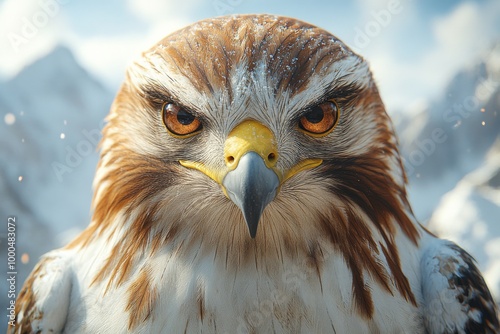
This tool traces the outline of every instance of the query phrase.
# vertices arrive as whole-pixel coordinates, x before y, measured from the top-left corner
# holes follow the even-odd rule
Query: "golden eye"
[[[181,107],[173,103],[165,103],[162,108],[163,117],[163,121],[168,130],[174,135],[183,136],[193,134],[202,129],[202,124],[198,118]]]
[[[300,128],[309,134],[315,136],[324,136],[331,132],[337,123],[339,119],[339,109],[335,101],[330,100],[314,106],[310,110],[310,111],[300,118],[299,125]]]

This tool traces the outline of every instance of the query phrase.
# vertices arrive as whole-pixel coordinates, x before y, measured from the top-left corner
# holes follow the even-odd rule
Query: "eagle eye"
[[[203,127],[200,121],[197,117],[180,106],[173,103],[165,103],[162,108],[162,113],[163,121],[168,131],[172,134],[178,136],[185,136],[197,133]]]
[[[331,132],[335,126],[338,122],[340,113],[339,108],[337,104],[334,100],[328,100],[328,101],[321,103],[310,108],[308,112],[300,118],[299,125],[300,129],[304,130],[308,134],[315,136],[324,136]]]

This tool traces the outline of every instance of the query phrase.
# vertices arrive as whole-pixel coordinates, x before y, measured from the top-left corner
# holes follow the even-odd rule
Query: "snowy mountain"
[[[500,301],[500,140],[498,140],[488,154],[485,163],[475,170],[467,175],[448,193],[443,197],[429,222],[428,228],[442,237],[456,242],[472,254],[476,258],[493,295]]]
[[[441,99],[430,103],[415,116],[408,118],[401,116],[395,121],[400,140],[401,148],[410,182],[409,194],[417,216],[422,221],[427,221],[442,195],[454,187],[463,176],[478,167],[484,160],[486,154],[500,134],[500,42],[492,48],[475,64],[457,74],[447,87]]]
[[[17,290],[21,288],[22,284],[41,254],[64,244],[79,230],[85,227],[89,222],[90,203],[92,194],[91,185],[98,158],[96,150],[104,117],[108,113],[113,96],[81,67],[67,48],[60,46],[44,57],[27,67],[14,78],[0,84],[0,163],[2,167],[0,181],[0,209],[6,221],[9,216],[16,216],[17,252]],[[0,231],[0,256],[6,259],[6,222]],[[1,279],[0,295],[7,296],[5,279]],[[2,297],[0,304],[2,311],[7,300]]]

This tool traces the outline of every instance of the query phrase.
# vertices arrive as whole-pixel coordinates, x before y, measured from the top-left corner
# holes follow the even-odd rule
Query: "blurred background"
[[[401,0],[312,1],[216,0],[129,0],[125,1],[29,0],[2,0],[0,6],[0,207],[3,221],[0,225],[0,257],[3,261],[1,277],[7,273],[7,218],[16,216],[17,292],[42,253],[65,244],[89,223],[93,176],[98,159],[96,150],[104,120],[129,63],[166,34],[203,18],[240,13],[268,13],[296,17],[331,31],[369,61],[383,98],[400,138],[400,146],[409,178],[409,195],[417,218],[433,232],[459,243],[476,258],[494,295],[500,300],[500,0],[461,1]],[[0,279],[0,311],[3,320],[9,300],[6,279]]]

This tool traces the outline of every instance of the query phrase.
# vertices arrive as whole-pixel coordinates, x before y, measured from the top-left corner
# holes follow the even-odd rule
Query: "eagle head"
[[[194,248],[222,259],[228,264],[241,264],[254,258],[278,259],[304,253],[314,259],[322,257],[325,249],[342,254],[351,268],[368,266],[378,255],[373,252],[380,239],[387,257],[399,263],[393,236],[399,233],[416,243],[419,236],[406,198],[405,177],[393,129],[366,61],[327,31],[295,19],[265,15],[244,15],[207,19],[173,33],[160,41],[131,65],[111,110],[101,146],[101,159],[96,173],[93,223],[87,233],[99,235],[108,231],[122,231],[121,236],[126,239],[117,253],[164,249],[166,245],[180,254]],[[381,268],[374,265],[370,271],[375,272]]]

